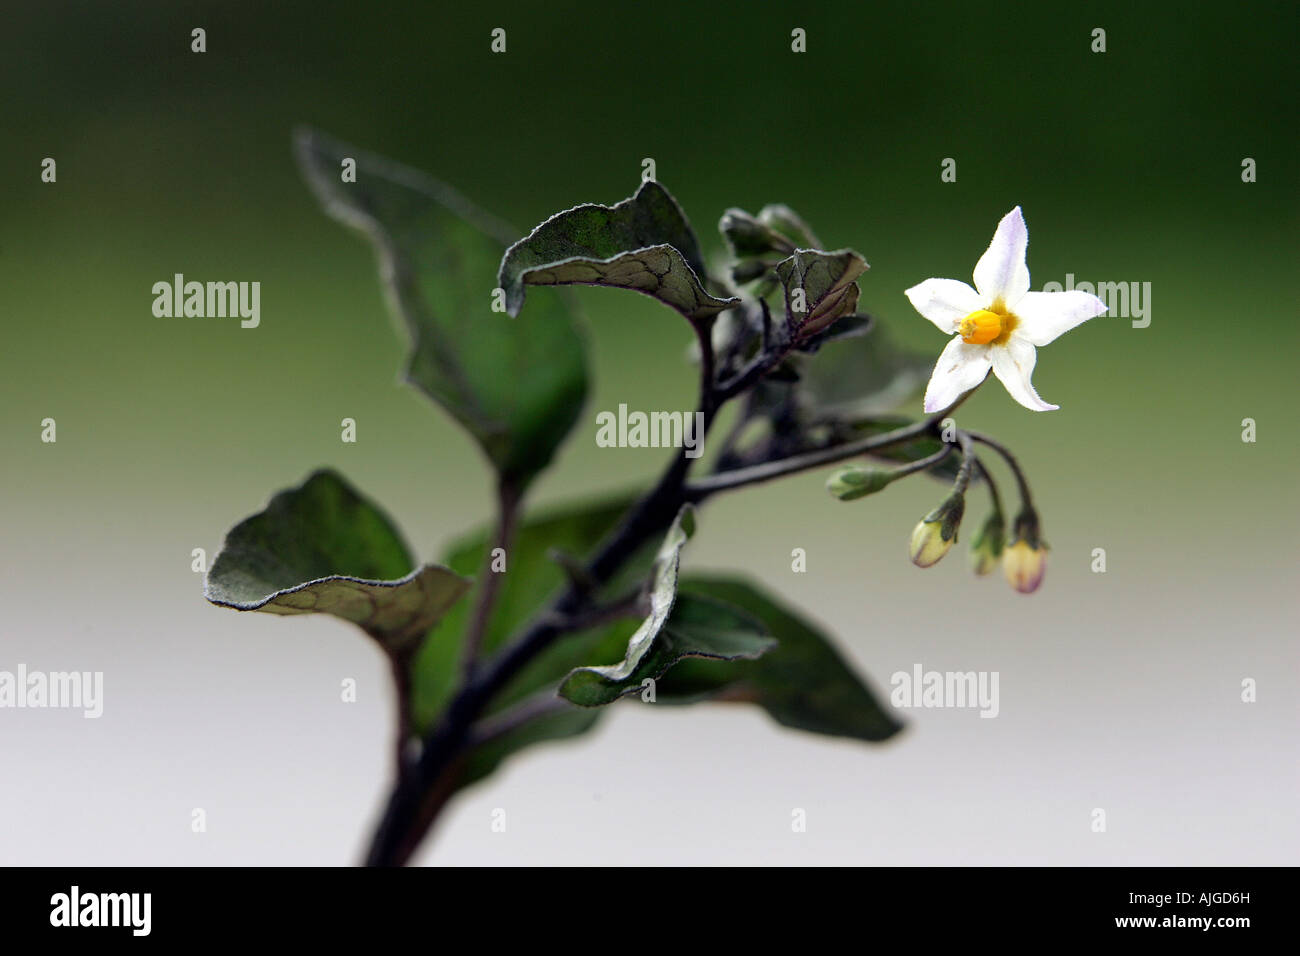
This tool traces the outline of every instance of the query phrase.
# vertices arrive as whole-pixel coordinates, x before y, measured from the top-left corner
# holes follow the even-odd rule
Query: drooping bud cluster
[[[841,468],[828,477],[826,491],[843,502],[873,495],[904,476],[926,472],[939,476],[939,467],[951,452],[960,446],[962,456],[949,495],[914,527],[909,542],[909,557],[920,568],[933,567],[953,548],[965,509],[965,494],[973,478],[984,480],[989,491],[992,508],[971,543],[969,553],[970,568],[977,576],[987,576],[1001,563],[1005,577],[1014,589],[1024,594],[1035,592],[1044,578],[1047,547],[1042,539],[1038,515],[1033,506],[1029,486],[1018,463],[1009,451],[987,436],[956,430],[955,439],[946,437],[939,451],[893,468],[853,465]],[[1008,538],[1001,496],[992,475],[971,449],[976,441],[990,445],[1003,456],[1016,477],[1021,499],[1021,509],[1015,518]]]
[[[1047,544],[1042,541],[1037,513],[1031,508],[1025,508],[1015,519],[1011,536],[1004,544],[1005,523],[1000,511],[990,515],[971,544],[970,559],[972,570],[978,575],[988,575],[1001,561],[1006,579],[1016,591],[1031,594],[1041,585],[1045,571]],[[932,566],[947,554],[954,542],[964,506],[960,495],[954,494],[922,520],[912,532],[910,552],[913,562],[923,568]]]

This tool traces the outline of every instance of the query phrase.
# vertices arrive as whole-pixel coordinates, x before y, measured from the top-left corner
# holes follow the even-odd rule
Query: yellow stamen
[[[972,344],[987,344],[992,342],[1004,332],[1004,317],[997,313],[986,310],[980,310],[972,313],[959,322],[958,331],[965,343]]]

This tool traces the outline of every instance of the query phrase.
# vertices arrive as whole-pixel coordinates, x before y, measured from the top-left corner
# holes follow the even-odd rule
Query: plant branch
[[[944,461],[953,450],[951,445],[946,443],[939,451],[933,454],[898,467],[892,470],[892,474],[895,476],[894,480],[924,471]]]
[[[723,402],[752,388],[759,380],[782,362],[793,350],[793,343],[771,350],[767,343],[767,334],[765,330],[763,348],[751,362],[728,380],[718,384],[718,395]],[[764,315],[765,323],[770,323],[770,316],[764,303]]]
[[[717,370],[712,338],[714,319],[706,322],[692,323],[697,336],[701,358],[698,406],[698,410],[704,414],[704,433],[707,433],[717,412],[727,398],[721,395],[716,383]],[[702,442],[705,435],[701,434],[697,439]],[[685,460],[684,455],[678,461]],[[690,462],[686,459],[688,467]]]
[[[744,432],[750,421],[743,411],[735,417],[723,440],[714,462],[725,461],[732,457],[735,445]]]
[[[399,779],[407,773],[409,765],[408,749],[413,737],[413,730],[411,722],[411,698],[412,694],[410,670],[412,654],[408,651],[392,652],[387,655],[394,684],[396,700],[396,725],[394,746],[395,772]]]
[[[468,746],[475,747],[499,738],[537,719],[557,713],[577,709],[576,705],[559,696],[554,688],[549,688],[509,708],[485,718],[475,724],[469,735]]]
[[[956,476],[954,483],[954,491],[960,494],[964,494],[970,482],[976,463],[976,457],[973,451],[973,443],[969,434],[959,430],[956,437],[962,451],[963,459]]]
[[[735,489],[835,463],[843,460],[886,448],[935,432],[944,419],[948,417],[978,389],[978,385],[959,397],[946,408],[924,420],[883,434],[871,436],[827,448],[730,471],[717,473],[689,484],[685,489],[687,502],[698,504],[716,493]]]
[[[938,416],[887,433],[871,436],[819,450],[709,476],[690,483],[685,489],[687,502],[698,503],[720,492],[748,486],[831,464],[908,441],[935,431],[945,411]]]
[[[498,486],[498,515],[496,529],[491,543],[484,557],[479,580],[479,587],[472,618],[467,628],[462,665],[466,681],[470,680],[478,666],[483,642],[499,590],[501,574],[493,570],[494,552],[499,549],[506,552],[512,543],[519,509],[520,497],[512,482],[503,478]]]

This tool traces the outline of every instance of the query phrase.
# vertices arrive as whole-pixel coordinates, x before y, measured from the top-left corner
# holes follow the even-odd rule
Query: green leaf
[[[639,690],[644,680],[659,678],[679,662],[691,657],[721,661],[752,660],[770,650],[776,643],[757,620],[723,603],[683,594],[676,599],[666,619],[659,621],[652,614],[630,641],[624,659],[617,664],[576,668],[561,684],[560,695],[581,707],[600,707]]]
[[[668,619],[676,599],[681,552],[695,529],[694,508],[688,505],[683,507],[670,527],[656,556],[648,591],[649,613],[630,639],[622,663],[601,668],[582,668],[570,673],[560,688],[560,695],[572,700],[570,684],[580,671],[586,671],[618,683],[634,671],[641,659],[650,652],[655,641]]]
[[[426,565],[414,571],[412,557],[388,517],[332,471],[316,471],[299,487],[276,494],[263,511],[237,524],[229,533],[207,576],[205,595],[211,603],[240,610],[283,614],[326,613],[357,624],[392,654],[411,650],[466,592],[471,582],[443,566]]]
[[[759,589],[742,579],[710,576],[691,576],[681,581],[681,600],[689,595],[715,600],[743,609],[762,624],[777,641],[776,649],[756,660],[725,663],[699,660],[682,661],[657,682],[656,695],[660,702],[692,703],[703,700],[756,703],[779,723],[792,728],[825,735],[849,737],[872,742],[890,738],[903,726],[885,709],[817,627],[766,596]]]
[[[713,297],[701,282],[707,277],[699,244],[678,204],[662,186],[651,180],[643,184],[635,195],[612,206],[585,204],[554,215],[509,249],[500,265],[499,282],[506,292],[506,306],[511,315],[518,315],[524,303],[527,285],[595,285],[634,289],[664,302],[694,323],[704,322],[739,303],[740,299]]]
[[[560,685],[559,695],[584,707],[603,706],[637,689],[646,677],[656,678],[684,657],[707,657],[726,660],[758,656],[771,645],[760,627],[739,613],[713,602],[690,602],[677,609],[677,587],[682,549],[695,531],[694,507],[686,505],[678,513],[655,557],[647,596],[649,613],[627,642],[621,661],[611,665],[575,667]]]
[[[809,250],[799,250],[776,265],[776,273],[784,288],[787,326],[790,337],[795,341],[805,340],[827,328],[839,318],[852,314],[857,309],[859,290],[855,280],[869,267],[864,259],[854,251],[848,249],[829,253]]]
[[[797,394],[802,419],[810,425],[825,423],[852,423],[891,412],[918,395],[928,380],[934,364],[934,355],[897,348],[880,323],[874,323],[864,334],[826,342],[813,357],[804,360],[802,381]]]
[[[424,174],[338,142],[314,131],[303,131],[297,137],[296,150],[303,172],[329,215],[364,232],[374,243],[387,296],[409,331],[412,345],[405,378],[442,406],[474,436],[505,482],[520,490],[546,465],[576,420],[587,391],[584,347],[560,296],[541,296],[524,324],[492,309],[497,267],[505,247],[518,233],[479,211],[450,188]],[[340,174],[343,158],[356,160],[356,183],[342,182]]]

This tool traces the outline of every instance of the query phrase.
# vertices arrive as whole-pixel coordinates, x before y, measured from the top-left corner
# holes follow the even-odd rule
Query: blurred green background
[[[1,59],[0,233],[5,651],[0,666],[104,668],[128,724],[94,726],[0,713],[25,733],[0,735],[5,759],[46,780],[2,790],[22,862],[86,859],[61,803],[77,773],[116,768],[84,826],[108,826],[95,813],[127,814],[115,852],[147,861],[347,860],[380,793],[386,713],[380,690],[341,777],[312,778],[314,815],[294,815],[304,783],[248,797],[253,766],[275,768],[323,732],[320,722],[294,723],[313,680],[337,688],[338,667],[380,668],[342,625],[239,618],[204,605],[189,551],[215,553],[226,528],[317,466],[334,465],[394,514],[423,558],[488,513],[489,489],[476,448],[427,400],[396,382],[406,345],[385,310],[369,245],[321,214],[290,157],[290,130],[301,122],[435,174],[524,231],[559,208],[630,195],[649,156],[713,255],[722,253],[715,223],[725,207],[787,202],[833,247],[853,246],[870,261],[861,302],[903,342],[938,354],[944,339],[911,309],[902,290],[931,275],[967,279],[1000,216],[1019,203],[1028,219],[1033,287],[1064,279],[1151,282],[1151,326],[1104,316],[1042,350],[1034,382],[1060,412],[1032,415],[992,383],[962,409],[962,421],[1008,441],[1030,471],[1054,554],[1043,591],[1025,600],[998,580],[971,581],[959,559],[922,574],[905,560],[907,533],[942,490],[916,481],[854,505],[831,502],[815,473],[710,505],[692,557],[699,565],[747,570],[827,624],[879,686],[910,665],[1003,670],[1004,721],[917,715],[914,730],[882,752],[781,736],[823,758],[808,779],[851,760],[894,807],[898,846],[833,839],[818,860],[945,862],[917,828],[951,826],[945,847],[983,847],[981,861],[1129,861],[1252,862],[1294,852],[1296,454],[1287,402],[1296,395],[1296,5],[1026,4],[387,4],[30,4],[8,10]],[[595,383],[587,413],[533,498],[545,502],[645,480],[660,467],[660,451],[596,448],[596,410],[690,407],[694,389],[684,322],[648,298],[582,289]],[[261,328],[243,331],[235,319],[155,319],[150,286],[178,271],[193,279],[261,281]],[[1051,814],[1027,834],[1024,802],[1049,778],[1088,807],[1133,801],[1149,828],[1099,849]],[[152,799],[190,807],[215,788],[243,814],[221,851],[172,834]],[[943,797],[945,761],[968,760],[967,781],[995,762],[1026,785],[973,802]],[[450,822],[448,859],[498,859],[468,835]],[[494,785],[536,795],[563,783],[536,769]],[[541,837],[500,859],[556,859],[557,847]],[[751,807],[761,790],[718,782],[718,797]],[[1190,737],[1215,743],[1214,759],[1173,757]],[[1235,699],[1244,676],[1269,688],[1252,710]],[[1006,821],[975,840],[963,812]],[[258,857],[263,832],[287,833],[285,849]],[[614,726],[597,738],[606,762],[621,754]],[[827,799],[847,807],[866,797],[830,784]],[[790,548],[808,549],[809,574],[790,573]],[[339,443],[342,417],[358,420],[358,444]],[[1092,548],[1107,548],[1109,572],[1090,573]],[[506,28],[508,53],[489,53],[492,28]],[[58,420],[58,444],[39,442],[44,417]],[[191,28],[207,29],[207,53],[190,53]],[[58,184],[39,182],[45,156],[57,159]],[[235,738],[269,736],[257,760]],[[806,29],[808,53],[790,52],[792,28]],[[1241,182],[1242,158],[1258,161],[1258,183]],[[944,157],[957,159],[957,183],[939,181]],[[926,762],[887,769],[908,746]],[[1091,53],[1093,27],[1107,30],[1107,53]],[[754,716],[736,734],[777,734]],[[1245,417],[1258,422],[1258,443],[1240,441]],[[756,843],[741,832],[715,859]],[[1178,842],[1208,828],[1222,843]],[[1253,780],[1218,792],[1208,780]]]

